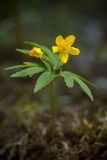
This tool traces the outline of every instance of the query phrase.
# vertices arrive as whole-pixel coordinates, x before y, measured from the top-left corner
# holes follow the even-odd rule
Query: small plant
[[[93,102],[93,97],[91,92],[87,85],[86,86],[85,82],[93,86],[95,85],[81,76],[69,71],[65,71],[62,69],[63,65],[67,63],[70,54],[71,55],[78,55],[80,54],[80,50],[72,46],[75,40],[75,36],[73,35],[67,36],[65,39],[60,35],[56,37],[56,46],[52,46],[52,50],[51,51],[48,47],[41,45],[40,45],[34,42],[25,41],[25,44],[29,45],[33,48],[31,50],[23,49],[16,49],[17,51],[25,54],[35,58],[39,58],[41,62],[37,63],[27,62],[23,62],[23,64],[10,67],[6,68],[6,70],[14,70],[12,69],[19,70],[20,68],[20,71],[16,71],[15,74],[12,74],[11,77],[24,77],[28,76],[31,77],[36,74],[39,73],[41,73],[36,82],[36,84],[34,88],[34,93],[39,91],[43,88],[50,84],[50,94],[51,112],[51,129],[53,137],[55,135],[56,127],[55,123],[56,115],[56,108],[54,104],[54,102],[53,95],[54,97],[53,88],[53,81],[58,77],[62,77],[64,80],[68,88],[72,88],[74,84],[75,81],[89,97]]]

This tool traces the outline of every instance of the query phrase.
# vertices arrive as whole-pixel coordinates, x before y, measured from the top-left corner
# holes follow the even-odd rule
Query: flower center
[[[63,53],[67,51],[65,50],[67,50],[65,46],[61,46],[59,49],[61,53],[62,52]]]

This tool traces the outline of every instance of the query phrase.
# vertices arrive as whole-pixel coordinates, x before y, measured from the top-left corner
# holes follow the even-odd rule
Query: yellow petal
[[[56,46],[52,46],[52,50],[54,54],[55,53],[59,52],[59,48]]]
[[[34,56],[38,58],[42,58],[43,53],[41,52],[35,52]]]
[[[80,50],[79,49],[74,47],[70,47],[69,52],[71,55],[79,55],[80,54]]]
[[[67,63],[69,56],[69,54],[67,53],[61,53],[59,54],[59,58],[63,63]]]
[[[29,55],[34,57],[41,58],[42,58],[43,53],[41,49],[41,48],[34,47],[31,51],[30,49]]]
[[[56,37],[56,43],[58,46],[62,46],[64,44],[64,40],[62,36],[60,35]]]
[[[73,44],[75,40],[75,36],[74,35],[70,35],[66,37],[65,40],[65,44],[69,46],[73,45]]]

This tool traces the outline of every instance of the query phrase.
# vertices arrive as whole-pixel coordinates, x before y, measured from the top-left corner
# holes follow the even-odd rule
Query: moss
[[[78,159],[87,160],[101,160],[99,159],[106,160],[107,158],[107,150],[106,152],[107,144],[106,145],[107,137],[107,129],[106,120],[102,121],[106,116],[105,109],[100,110],[98,109],[90,115],[91,111],[91,107],[84,112],[84,107],[78,108],[77,106],[74,110],[74,106],[71,111],[71,109],[69,106],[65,108],[62,107],[62,111],[59,110],[57,117],[57,135],[52,139],[50,136],[50,130],[49,126],[50,120],[50,115],[48,111],[43,111],[38,108],[39,104],[35,104],[35,102],[29,103],[31,104],[25,103],[27,98],[23,98],[23,100],[17,101],[16,104],[8,108],[4,108],[0,110],[1,125],[0,126],[0,159],[2,160],[8,159],[8,157],[13,160],[14,159],[25,160],[23,159],[32,160],[34,159],[39,160],[74,160]]]

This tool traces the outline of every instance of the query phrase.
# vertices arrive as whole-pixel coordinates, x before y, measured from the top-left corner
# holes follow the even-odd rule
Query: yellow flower
[[[38,58],[42,58],[43,53],[41,49],[41,48],[34,47],[31,51],[30,49],[29,56],[30,56]]]
[[[54,53],[58,53],[59,51],[59,58],[63,63],[67,63],[69,56],[69,54],[74,55],[79,55],[80,51],[80,50],[74,47],[71,47],[73,44],[75,40],[75,36],[73,35],[67,36],[65,39],[60,35],[56,37],[56,46],[52,46],[52,49]]]

